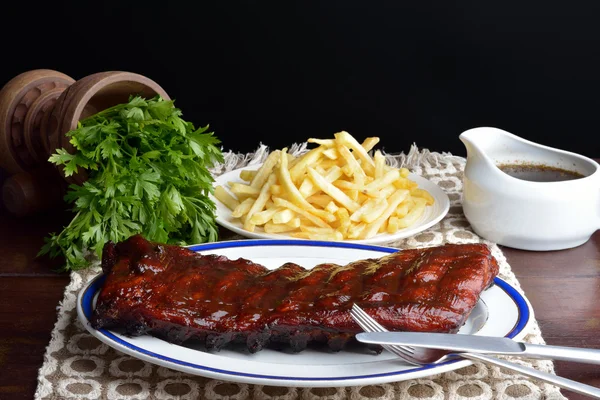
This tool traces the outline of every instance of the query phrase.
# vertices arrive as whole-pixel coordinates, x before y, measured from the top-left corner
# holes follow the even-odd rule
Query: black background
[[[245,152],[255,149],[260,142],[278,148],[313,137],[331,137],[336,131],[347,130],[356,137],[379,136],[382,140],[380,147],[391,152],[407,151],[412,143],[430,150],[466,154],[458,136],[464,130],[478,126],[496,126],[536,142],[600,158],[600,1],[489,2],[351,1],[292,2],[178,1],[86,2],[81,0],[39,4],[26,1],[3,3],[0,27],[1,41],[0,85],[24,70],[39,68],[56,69],[78,79],[91,73],[109,70],[126,70],[146,75],[161,85],[184,111],[184,117],[198,125],[210,124],[226,149]]]

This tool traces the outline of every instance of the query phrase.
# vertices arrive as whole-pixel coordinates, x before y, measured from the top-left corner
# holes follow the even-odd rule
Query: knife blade
[[[364,332],[356,335],[357,340],[364,343],[387,345],[411,346],[460,352],[488,354],[510,355],[528,358],[539,358],[580,362],[600,365],[600,350],[596,349],[533,344],[515,341],[508,338],[461,334],[406,332]]]
[[[360,333],[355,336],[357,340],[364,343],[424,347],[434,349],[449,350],[459,352],[468,352],[506,354],[522,353],[525,349],[524,344],[508,338],[472,335],[436,333],[406,332],[371,332],[367,333]]]

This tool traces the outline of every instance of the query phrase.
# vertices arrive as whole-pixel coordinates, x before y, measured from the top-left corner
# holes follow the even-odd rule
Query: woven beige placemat
[[[101,271],[95,266],[84,271],[72,273],[58,312],[58,317],[39,374],[35,399],[115,399],[134,400],[157,399],[183,399],[240,400],[246,399],[283,400],[304,399],[308,400],[371,399],[500,399],[565,399],[556,387],[529,379],[498,368],[477,363],[462,369],[421,379],[360,387],[302,388],[269,387],[221,381],[186,374],[147,363],[114,350],[90,335],[76,317],[76,296],[83,285]],[[451,201],[450,212],[441,222],[414,237],[386,244],[400,249],[440,245],[447,243],[470,243],[483,241],[470,228],[462,212],[461,202],[462,176],[465,160],[447,153],[432,153],[413,146],[407,154],[387,155],[388,162],[398,166],[405,166],[439,185],[448,195]],[[227,153],[225,163],[212,171],[216,174],[263,161],[268,151],[262,145],[257,152],[247,155]],[[495,244],[487,242],[500,264],[500,276],[521,292],[520,285],[501,251]],[[553,362],[546,360],[531,360],[509,359],[514,362],[548,372],[554,373]],[[544,343],[538,324],[534,321],[524,341],[539,344]],[[301,153],[307,148],[306,144],[292,147],[290,153]],[[221,239],[235,239],[241,237],[225,233]]]

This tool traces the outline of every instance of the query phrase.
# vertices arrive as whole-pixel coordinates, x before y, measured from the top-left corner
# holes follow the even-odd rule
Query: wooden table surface
[[[44,259],[36,259],[35,255],[43,243],[43,237],[50,232],[59,230],[73,216],[66,212],[57,212],[25,218],[14,217],[0,209],[0,400],[32,399],[37,385],[37,374],[57,316],[57,306],[69,281],[69,275],[52,272],[60,264]],[[600,348],[600,231],[597,231],[589,242],[577,248],[552,252],[531,252],[502,248],[533,307],[544,337],[548,344]],[[600,366],[561,362],[556,362],[556,373],[562,376],[600,387]],[[562,391],[570,399],[585,398],[576,394]]]

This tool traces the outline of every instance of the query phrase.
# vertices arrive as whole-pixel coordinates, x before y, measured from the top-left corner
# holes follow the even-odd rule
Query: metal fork
[[[496,365],[520,373],[520,374],[548,382],[559,387],[592,397],[600,399],[600,389],[595,387],[523,366],[493,357],[481,354],[467,353],[453,353],[449,351],[431,349],[417,348],[409,346],[387,345],[382,345],[383,348],[391,352],[411,364],[420,366],[425,365],[437,364],[442,362],[460,358],[480,361],[486,363]],[[351,315],[357,324],[366,332],[387,332],[388,330],[381,325],[363,310],[358,305],[354,304],[351,311]]]

